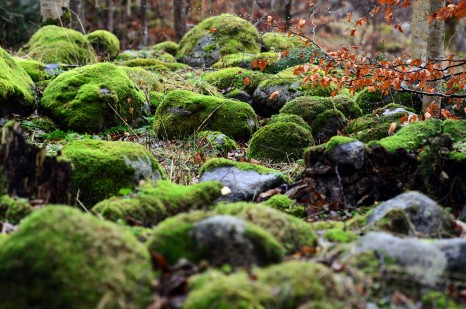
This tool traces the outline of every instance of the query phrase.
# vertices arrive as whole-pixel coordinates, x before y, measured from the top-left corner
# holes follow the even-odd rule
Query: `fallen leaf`
[[[278,90],[273,92],[272,92],[270,96],[269,97],[270,100],[273,100],[277,98],[280,92]]]
[[[210,33],[216,33],[217,29],[215,28],[211,28],[209,29]]]
[[[393,134],[396,129],[397,124],[394,122],[393,121],[390,125],[388,132],[389,135]]]
[[[248,85],[250,82],[250,78],[249,77],[245,77],[243,80],[243,84],[246,85]]]

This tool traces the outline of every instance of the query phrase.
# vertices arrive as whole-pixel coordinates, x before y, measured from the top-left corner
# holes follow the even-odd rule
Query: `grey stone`
[[[414,238],[402,239],[386,233],[378,232],[371,232],[359,239],[356,244],[355,253],[356,255],[368,252],[375,252],[379,255],[394,261],[395,265],[401,267],[400,271],[409,275],[408,279],[425,284],[435,285],[441,282],[444,272],[447,268],[447,259],[444,253],[433,244]]]
[[[253,170],[241,170],[234,166],[223,166],[204,172],[198,181],[201,182],[215,180],[219,181],[230,189],[231,193],[222,197],[221,200],[233,202],[240,201],[251,201],[259,194],[267,190],[277,187],[284,183],[283,176],[278,172],[275,174],[261,174]]]
[[[215,63],[221,58],[220,48],[213,35],[209,33],[199,39],[197,44],[192,50],[189,54],[182,57],[181,62],[185,63],[193,67],[201,67],[203,68],[212,66]],[[207,46],[211,47],[206,50]],[[214,49],[210,46],[215,46]]]
[[[451,279],[464,281],[466,274],[466,239],[458,238],[451,239],[445,239],[439,240],[433,245],[443,252],[446,257],[447,261],[447,266],[446,275]]]
[[[293,99],[302,95],[302,92],[297,90],[299,86],[298,82],[288,85],[282,85],[262,87],[259,85],[256,89],[253,94],[253,107],[257,114],[268,117],[274,114],[278,114],[280,109],[289,101]],[[277,91],[278,95],[275,99],[270,99],[271,94]]]
[[[365,147],[363,143],[359,141],[353,141],[353,142],[337,145],[332,148],[329,152],[329,158],[338,164],[350,165],[354,167],[354,168],[358,170],[362,168],[364,164],[365,158]]]
[[[162,178],[160,172],[154,167],[152,162],[149,156],[143,157],[139,157],[132,161],[126,154],[124,157],[126,166],[131,166],[134,170],[134,179],[137,183],[141,180],[145,179],[150,180],[158,180]]]
[[[396,220],[400,220],[400,216],[407,221],[408,226],[417,236],[430,237],[438,237],[451,233],[451,220],[445,211],[433,200],[419,192],[411,191],[399,195],[391,199],[380,204],[374,210],[369,216],[367,222],[368,225],[380,223],[383,218],[388,219],[395,214]],[[393,232],[405,234],[406,229],[402,228]],[[400,221],[402,225],[406,225]]]

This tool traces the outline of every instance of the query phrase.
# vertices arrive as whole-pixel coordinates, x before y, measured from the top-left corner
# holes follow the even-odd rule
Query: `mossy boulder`
[[[317,306],[306,308],[340,308],[348,301],[342,279],[325,266],[314,262],[292,261],[260,269],[253,269],[254,279],[244,271],[229,275],[224,275],[218,272],[210,272],[193,277],[189,281],[189,293],[183,307],[187,309],[228,308],[265,308],[270,309],[279,307],[284,309],[298,308],[308,302]]]
[[[154,45],[151,47],[149,48],[157,52],[163,51],[172,55],[172,56],[176,56],[177,52],[178,52],[179,46],[177,43],[170,41],[166,41]]]
[[[241,202],[219,205],[213,210],[217,213],[224,215],[230,215],[238,217],[261,227],[273,235],[286,250],[287,255],[294,252],[305,246],[314,247],[317,243],[317,237],[312,228],[309,224],[297,218],[266,206],[260,204]]]
[[[297,115],[293,114],[292,114],[280,113],[282,114],[277,114],[272,116],[268,123],[268,124],[272,124],[282,122],[288,122],[293,123],[299,125],[308,130],[312,133],[312,129],[310,125],[301,117]]]
[[[207,18],[185,34],[179,43],[179,49],[176,57],[182,62],[195,67],[209,67],[219,60],[224,55],[242,52],[255,54],[260,52],[260,37],[256,28],[246,20],[231,14],[223,14],[223,15]]]
[[[283,249],[278,243],[273,236],[263,229],[255,225],[234,217],[203,212],[192,212],[188,214],[181,214],[164,221],[154,228],[153,233],[147,244],[149,250],[160,254],[171,264],[176,263],[179,259],[184,258],[194,262],[198,262],[204,259],[216,267],[228,264],[235,267],[239,266],[266,265],[283,261]]]
[[[304,46],[304,42],[300,43],[300,38],[294,35],[288,36],[287,34],[274,32],[267,32],[263,34],[262,33],[261,37],[263,45],[263,51],[277,51],[286,50],[290,51],[300,44]]]
[[[94,65],[90,65],[68,71],[61,74],[51,82],[45,90],[41,102],[41,106],[48,115],[64,130],[71,130],[82,133],[90,132],[94,133],[99,132],[114,126],[130,124],[135,125],[142,122],[142,115],[147,109],[144,95],[128,77],[122,69],[110,63],[100,63]]]
[[[295,200],[290,199],[288,196],[281,194],[276,194],[266,201],[263,204],[280,211],[293,216],[300,218],[306,218],[307,214],[305,206],[297,204]]]
[[[332,137],[337,135],[345,129],[348,122],[346,118],[343,113],[338,110],[332,110],[328,110],[318,115],[314,121],[312,127],[313,135],[315,138],[316,143],[322,143],[327,141]]]
[[[170,138],[177,138],[195,133],[197,131],[208,129],[208,130],[219,131],[234,139],[248,139],[256,129],[258,124],[256,116],[253,109],[246,103],[222,98],[197,94],[189,91],[181,90],[176,90],[170,92],[157,109],[154,121],[154,129],[157,135]]]
[[[27,45],[23,47],[22,51],[26,53],[31,59],[46,63],[58,63],[74,65],[80,65],[92,63],[96,61],[96,57],[95,52],[91,45],[85,36],[77,31],[52,25],[48,25],[41,28],[32,36]]]
[[[108,31],[104,30],[96,30],[86,35],[86,37],[99,57],[104,60],[111,60],[115,59],[118,55],[120,51],[120,43],[117,37],[112,33]]]
[[[417,94],[398,92],[392,92],[384,96],[381,91],[378,90],[374,92],[370,92],[367,88],[362,91],[358,93],[355,99],[356,103],[360,107],[364,114],[370,114],[375,110],[384,106],[390,103],[394,103],[399,104],[412,109],[418,114],[421,110],[422,101]]]
[[[45,71],[45,64],[41,62],[33,60],[26,59],[20,58],[16,58],[15,60],[26,72],[29,75],[33,82],[37,83],[38,82],[47,79],[47,75]]]
[[[182,212],[187,212],[200,209],[205,210],[212,208],[216,201],[221,195],[221,191],[222,185],[218,182],[206,182],[188,186],[174,184],[164,180],[160,180],[154,183],[149,182],[138,188],[137,192],[128,196],[119,197],[115,197],[99,202],[94,206],[93,211],[97,212],[107,219],[112,221],[125,220],[128,218],[132,218],[142,222],[147,226],[156,224],[171,216],[175,215]]]
[[[237,143],[232,139],[227,136],[221,132],[215,131],[204,130],[197,133],[196,136],[196,144],[201,147],[201,152],[206,153],[216,153],[227,154],[228,152],[236,150],[238,147]]]
[[[117,193],[122,188],[135,188],[138,184],[140,180],[147,179],[155,180],[166,178],[158,163],[148,149],[141,145],[128,142],[114,142],[86,139],[88,140],[77,140],[65,145],[62,150],[64,157],[72,161],[73,169],[72,185],[75,193],[79,190],[79,198],[86,206],[90,206]]]
[[[150,305],[152,293],[150,283],[152,276],[150,261],[147,251],[133,236],[124,232],[112,224],[101,221],[97,218],[70,207],[62,206],[49,206],[36,212],[23,221],[19,230],[7,238],[0,248],[0,302],[3,308],[65,308],[71,305],[75,308],[93,308],[103,305],[110,308],[140,308]],[[53,297],[49,296],[52,289],[56,293]]]
[[[29,203],[27,199],[19,198],[13,198],[7,195],[2,195],[0,198],[0,222],[4,221],[8,222],[12,224],[17,224],[24,218],[34,211],[32,207]]]
[[[257,65],[253,65],[255,61],[264,61],[266,66],[263,70],[264,74],[268,72],[267,68],[278,60],[278,54],[275,52],[264,52],[257,54],[241,53],[229,54],[224,56],[213,65],[212,64],[212,68],[219,69],[231,67],[239,67],[244,69],[255,70],[261,70],[261,66]]]
[[[356,119],[351,120],[348,125],[346,132],[363,142],[368,142],[374,140],[379,140],[389,136],[388,130],[389,131],[391,123],[397,123],[394,133],[398,132],[404,125],[405,127],[409,123],[401,124],[401,118],[405,116],[410,116],[414,114],[411,110],[400,105],[392,103],[374,111],[373,113],[365,115]]]
[[[235,90],[241,90],[251,95],[262,80],[266,79],[266,75],[262,73],[236,67],[221,69],[217,71],[207,72],[202,75],[202,79],[214,86],[220,91],[224,93],[228,93]]]
[[[14,113],[23,115],[32,113],[35,101],[32,92],[33,81],[24,69],[4,50],[0,47],[0,114],[3,115]]]
[[[302,158],[303,150],[307,147],[314,145],[314,139],[310,131],[303,127],[297,124],[289,122],[278,122],[266,126],[258,130],[252,137],[249,144],[248,157],[256,159],[268,159],[274,162],[285,162],[294,161]]]

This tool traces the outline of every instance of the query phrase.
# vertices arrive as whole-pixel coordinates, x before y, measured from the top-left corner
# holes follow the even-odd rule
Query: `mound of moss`
[[[47,75],[45,71],[45,64],[41,62],[33,60],[26,59],[20,58],[15,58],[16,62],[23,68],[33,81],[37,83],[38,82],[47,78]]]
[[[231,68],[227,68],[216,71],[207,72],[202,75],[202,78],[209,83],[214,86],[219,90],[226,93],[236,90],[243,90],[249,94],[253,93],[255,89],[262,80],[266,79],[266,76],[260,72],[256,72],[249,70],[244,69],[237,67],[233,67]]]
[[[217,272],[208,272],[191,278],[189,282],[189,293],[184,305],[185,309],[230,308],[281,308],[285,309],[298,308],[342,308],[348,300],[342,281],[332,270],[321,264],[302,261],[292,261],[260,269],[252,269],[254,279],[246,272],[239,272],[228,276]]]
[[[201,147],[201,152],[206,153],[213,153],[217,152],[223,154],[227,154],[228,152],[236,150],[238,146],[235,141],[230,138],[221,132],[215,131],[204,130],[197,133],[196,136],[196,144]]]
[[[306,218],[307,216],[306,208],[302,205],[297,204],[295,200],[290,199],[288,196],[281,194],[276,194],[266,201],[263,204],[280,211],[293,216],[300,218]]]
[[[7,195],[2,195],[0,198],[0,221],[6,221],[12,224],[17,224],[24,218],[30,214],[33,210],[32,206],[28,203],[27,199],[17,198],[13,198]]]
[[[164,221],[155,227],[147,244],[149,251],[156,252],[164,257],[170,265],[175,263],[183,257],[193,262],[205,260],[216,266],[227,264],[234,266],[268,265],[273,263],[277,263],[283,260],[283,249],[274,238],[266,231],[258,226],[230,216],[219,216],[212,213],[198,211],[187,214],[183,213]],[[243,249],[238,252],[238,248]]]
[[[120,43],[117,37],[112,33],[108,31],[104,30],[96,30],[85,36],[94,49],[97,55],[102,59],[107,60],[111,60],[115,59],[118,55],[120,51]]]
[[[92,63],[96,61],[96,56],[94,50],[86,37],[82,34],[74,30],[60,27],[52,25],[48,25],[41,28],[33,35],[26,46],[24,46],[22,51],[26,53],[32,59],[45,63],[58,63],[74,65],[80,65]]]
[[[219,60],[224,55],[242,52],[255,54],[260,52],[260,37],[256,28],[246,20],[231,14],[223,14],[223,15],[211,17],[204,20],[184,35],[180,42],[177,57],[181,62],[197,67],[209,67]]]
[[[300,249],[304,246],[314,247],[317,243],[317,237],[311,226],[307,223],[290,215],[281,212],[272,208],[264,206],[260,204],[241,202],[236,203],[219,205],[213,210],[217,213],[224,215],[230,215],[238,217],[259,226],[267,231],[276,238],[285,249],[287,254],[292,253]]]
[[[163,51],[173,56],[176,56],[177,52],[178,52],[179,46],[177,43],[170,41],[166,41],[154,45],[151,47],[149,48],[157,52]]]
[[[216,97],[197,94],[189,91],[181,90],[174,90],[169,93],[157,109],[154,121],[154,129],[157,135],[170,138],[177,138],[195,133],[197,131],[206,130],[219,131],[234,139],[248,139],[257,128],[257,118],[253,110],[247,103]]]
[[[156,180],[166,178],[158,163],[148,149],[141,145],[129,142],[114,142],[86,139],[88,140],[77,140],[65,145],[62,150],[64,157],[71,160],[73,167],[72,186],[75,193],[79,190],[79,198],[86,206],[90,206],[102,200],[118,193],[121,188],[134,188],[138,185],[140,180],[147,179]]]
[[[260,70],[261,68],[259,65],[253,66],[255,60],[260,61],[265,61],[266,66],[263,72],[268,73],[267,68],[272,64],[278,60],[278,56],[276,52],[265,52],[257,54],[241,53],[229,54],[222,57],[211,67],[213,68],[220,69],[224,68],[233,67],[238,67],[251,70]]]
[[[302,158],[303,150],[307,147],[314,145],[314,139],[310,131],[303,127],[297,124],[289,122],[279,122],[270,124],[258,130],[251,138],[249,145],[248,157],[256,159],[268,159],[274,162],[285,162],[294,161]]]
[[[147,226],[156,224],[169,217],[179,213],[202,209],[206,210],[212,207],[217,199],[221,196],[221,191],[222,185],[218,182],[205,182],[188,186],[184,186],[171,183],[167,181],[160,180],[154,183],[148,183],[139,188],[137,192],[129,196],[119,197],[114,197],[100,202],[94,206],[93,211],[97,212],[107,219],[113,221],[124,220],[128,217],[142,222]]]
[[[397,92],[391,92],[387,95],[383,96],[381,91],[371,92],[367,88],[362,91],[358,93],[355,99],[356,103],[360,107],[364,114],[370,114],[375,110],[384,106],[390,103],[394,103],[399,104],[412,109],[417,113],[421,112],[422,101],[417,95],[409,93]]]
[[[32,88],[33,82],[31,78],[23,68],[4,50],[0,46],[0,111],[1,115],[5,115],[13,113],[24,115],[32,112],[34,108],[34,97],[32,94]]]
[[[301,117],[297,115],[293,114],[292,114],[280,113],[282,114],[277,114],[272,116],[268,123],[268,124],[272,124],[280,122],[288,122],[293,123],[299,125],[308,130],[312,133],[312,129],[306,121]]]
[[[143,308],[149,305],[152,293],[150,283],[152,276],[150,261],[147,251],[133,236],[125,233],[114,225],[72,208],[64,206],[50,206],[37,211],[22,222],[20,229],[5,240],[0,249],[0,302],[3,308],[65,308],[71,305],[75,308],[93,308],[104,306],[110,308]],[[55,291],[52,297],[49,291]]]
[[[101,63],[90,65],[68,71],[61,74],[51,82],[44,92],[41,101],[41,106],[48,115],[64,130],[71,130],[82,133],[91,132],[100,132],[110,127],[129,124],[136,125],[142,122],[142,115],[146,108],[145,96],[131,81],[122,69],[110,63]]]
[[[263,45],[263,51],[270,51],[272,50],[277,51],[286,50],[291,51],[296,47],[300,45],[304,45],[304,43],[301,43],[299,37],[293,35],[289,37],[287,34],[274,32],[267,32],[263,34],[262,33],[261,37]]]

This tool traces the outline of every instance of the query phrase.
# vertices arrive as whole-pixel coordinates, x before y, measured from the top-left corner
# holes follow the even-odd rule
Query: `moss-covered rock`
[[[22,50],[24,52],[32,59],[45,63],[60,63],[74,65],[79,65],[92,63],[96,61],[96,56],[94,50],[85,36],[77,31],[71,29],[59,27],[53,25],[49,25],[41,28],[33,35],[28,43]]]
[[[357,239],[358,237],[357,235],[350,231],[338,228],[332,228],[334,229],[329,229],[324,232],[323,237],[325,239],[332,242],[344,243],[348,243],[353,241]]]
[[[185,309],[230,308],[265,308],[269,309],[276,308],[301,308],[300,306],[309,301],[314,304],[326,303],[332,305],[328,307],[318,306],[305,308],[339,308],[343,306],[345,291],[340,278],[324,265],[311,262],[294,261],[259,269],[251,270],[255,277],[254,281],[246,272],[241,272],[227,276],[216,272],[212,272],[196,276],[190,279],[189,286],[190,291],[184,305]]]
[[[174,264],[181,258],[186,258],[191,261],[196,262],[205,259],[215,266],[226,264],[237,266],[266,265],[283,261],[283,249],[270,234],[258,226],[230,216],[219,216],[212,213],[200,212],[192,212],[188,214],[181,214],[164,221],[157,226],[147,244],[149,250],[156,252],[166,258],[170,264]]]
[[[0,196],[0,221],[6,221],[12,224],[17,224],[24,218],[30,214],[33,210],[32,206],[28,203],[27,199],[17,198],[13,198],[7,195]]]
[[[111,308],[144,308],[151,302],[151,266],[148,254],[142,245],[132,236],[123,232],[114,225],[100,220],[70,207],[60,206],[50,206],[37,211],[22,222],[20,229],[9,237],[0,248],[0,302],[3,308],[65,308],[71,305],[75,308],[94,308],[100,305]],[[53,297],[49,296],[52,289],[56,293]]]
[[[312,127],[312,131],[315,138],[316,143],[321,143],[325,142],[345,129],[348,122],[346,118],[340,110],[335,110],[331,109],[333,110],[328,110],[318,115],[314,121]]]
[[[280,122],[288,122],[293,123],[299,125],[308,130],[312,133],[312,129],[310,125],[301,117],[297,115],[293,114],[292,114],[280,113],[282,114],[277,114],[272,116],[268,123],[268,124],[272,124]]]
[[[390,103],[394,103],[402,105],[406,107],[411,108],[416,112],[419,113],[421,109],[422,101],[418,96],[410,93],[404,93],[392,92],[387,95],[383,96],[381,91],[371,92],[367,88],[362,91],[358,93],[355,99],[356,103],[360,107],[364,114],[370,114],[375,110],[384,106]]]
[[[275,52],[264,52],[257,54],[241,53],[229,54],[224,56],[213,65],[212,64],[212,68],[220,69],[224,68],[233,67],[239,67],[244,69],[255,70],[261,70],[261,66],[257,65],[253,65],[256,60],[259,62],[264,61],[266,66],[262,71],[267,74],[268,72],[267,68],[269,67],[278,60],[278,54]]]
[[[302,158],[303,150],[307,147],[314,145],[314,139],[310,131],[299,125],[289,122],[278,122],[266,126],[258,130],[251,138],[249,146],[248,157],[256,159],[269,159],[275,162],[285,162],[297,160]]]
[[[155,114],[156,111],[158,107],[161,103],[165,97],[165,94],[161,92],[157,91],[151,91],[149,92],[150,110],[151,114]]]
[[[45,64],[41,62],[33,60],[26,59],[20,58],[15,58],[16,62],[22,67],[31,78],[33,82],[38,82],[43,80],[47,78],[47,74],[44,70],[45,68]]]
[[[227,204],[220,205],[214,209],[215,212],[226,215],[231,215],[235,216],[262,227],[274,236],[286,250],[287,253],[292,253],[298,250],[304,246],[314,247],[317,243],[317,237],[310,225],[303,221],[292,216],[271,208],[260,204],[240,202],[237,203]]]
[[[119,197],[114,197],[100,202],[95,205],[93,210],[101,215],[105,218],[112,221],[124,220],[131,218],[141,221],[146,225],[155,225],[168,217],[182,212],[186,212],[201,209],[206,210],[212,208],[216,201],[221,195],[221,191],[222,185],[218,182],[206,182],[188,186],[173,184],[167,181],[160,180],[154,183],[148,183],[139,188],[136,193],[129,196]]]
[[[264,70],[265,73],[269,73],[273,74],[278,73],[292,67],[302,64],[309,63],[310,59],[315,56],[316,51],[320,56],[321,54],[317,49],[309,47],[298,47],[287,51],[288,55],[284,56],[283,52],[280,59],[276,59],[276,61],[272,61],[276,58],[270,58],[270,61],[266,62],[266,66]],[[268,52],[264,54],[269,54]],[[314,95],[319,95],[318,93]],[[274,53],[277,54],[277,52]]]
[[[111,60],[115,59],[118,55],[120,51],[120,43],[117,37],[112,33],[108,31],[104,30],[96,30],[85,36],[94,49],[97,55],[102,59],[107,60]]]
[[[154,130],[160,136],[171,138],[177,138],[195,133],[196,131],[208,129],[208,130],[219,131],[234,139],[248,139],[257,128],[257,118],[252,108],[246,103],[216,97],[197,94],[189,91],[177,90],[169,93],[157,109],[154,122]]]
[[[260,174],[281,174],[281,172],[271,168],[266,167],[262,165],[254,164],[246,162],[240,162],[223,158],[212,158],[203,164],[200,171],[200,175],[208,171],[211,171],[217,168],[222,167],[233,166],[240,170],[245,171],[254,171]],[[289,180],[284,178],[286,177],[282,175],[282,180],[286,181]]]
[[[221,56],[242,52],[255,54],[260,52],[260,37],[256,28],[247,21],[239,17],[229,14],[223,14],[223,15],[207,18],[184,35],[180,42],[177,57],[182,62],[197,67],[209,67],[219,60]]]
[[[281,194],[276,194],[266,201],[263,204],[271,207],[280,211],[299,218],[306,218],[307,216],[306,208],[302,205],[297,204],[295,200],[290,199],[288,196]]]
[[[295,47],[299,45],[303,45],[304,47],[304,42],[300,44],[300,38],[296,36],[292,35],[293,36],[288,36],[287,34],[274,32],[267,32],[263,34],[262,33],[261,37],[263,45],[263,50],[266,51],[272,51],[270,50],[277,51],[286,50],[291,51]]]
[[[170,41],[166,41],[154,45],[151,47],[149,48],[157,52],[163,51],[170,54],[174,56],[176,56],[177,52],[178,52],[179,46],[177,43]]]
[[[256,72],[249,70],[244,69],[237,67],[221,69],[217,71],[207,72],[202,75],[202,78],[209,83],[214,86],[219,90],[225,93],[230,92],[234,90],[242,90],[248,93],[248,94],[252,94],[260,82],[266,78],[266,76],[260,72]]]
[[[217,152],[222,154],[226,154],[231,151],[236,150],[238,146],[235,141],[230,138],[221,132],[215,131],[204,130],[197,133],[196,136],[196,144],[201,147],[201,152],[206,153],[213,153]]]
[[[65,158],[70,159],[73,165],[73,170],[72,185],[75,192],[79,191],[79,199],[87,206],[93,205],[98,202],[115,194],[122,188],[135,188],[141,179],[150,179],[154,180],[166,178],[157,161],[150,152],[143,146],[138,144],[127,142],[113,142],[87,139],[89,140],[77,140],[65,145],[62,150]]]
[[[35,102],[32,93],[32,88],[33,82],[31,78],[23,68],[4,50],[0,47],[0,114],[5,115],[13,113],[20,114],[29,114],[33,111]]]
[[[50,117],[65,130],[72,130],[78,132],[99,132],[114,126],[129,124],[136,124],[142,121],[142,114],[147,110],[144,94],[136,88],[123,70],[110,63],[100,63],[74,69],[63,73],[53,80],[45,90],[41,102],[41,106]]]

